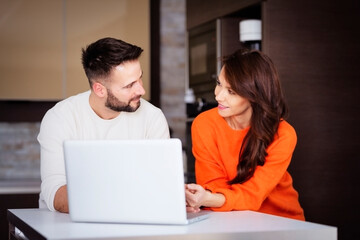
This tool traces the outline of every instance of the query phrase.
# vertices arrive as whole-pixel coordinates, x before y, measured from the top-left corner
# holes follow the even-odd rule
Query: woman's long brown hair
[[[269,57],[259,51],[252,51],[241,49],[223,59],[223,64],[225,72],[225,78],[232,90],[242,97],[247,99],[250,103],[252,107],[252,114],[249,131],[245,137],[239,153],[239,162],[237,168],[237,176],[228,182],[229,184],[244,183],[252,177],[258,165],[264,165],[267,154],[266,150],[273,140],[281,120],[286,118],[288,113],[288,109],[282,92],[278,74],[273,63]]]

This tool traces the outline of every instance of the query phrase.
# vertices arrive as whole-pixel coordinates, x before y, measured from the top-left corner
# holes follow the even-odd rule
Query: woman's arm
[[[225,200],[225,196],[223,194],[217,193],[212,193],[209,191],[204,189],[201,185],[195,184],[186,184],[185,188],[185,192],[187,205],[195,209],[202,207],[200,206],[211,207],[220,207],[224,204]]]
[[[207,125],[207,121],[203,121],[196,123],[195,120],[192,127],[193,147],[193,151],[196,161],[196,177],[197,181],[203,188],[212,192],[222,194],[226,199],[224,203],[221,207],[210,207],[216,211],[247,210],[258,210],[264,201],[281,181],[290,186],[281,186],[285,188],[291,188],[291,178],[287,177],[287,169],[291,160],[292,154],[296,144],[296,134],[292,127],[287,124],[283,129],[279,131],[274,141],[267,149],[268,155],[263,166],[258,166],[252,178],[244,183],[230,185],[226,183],[236,175],[236,168],[238,161],[238,152],[232,155],[228,153],[235,150],[231,148],[240,140],[221,133],[224,131],[218,131],[214,135],[211,130],[217,127]],[[284,178],[290,180],[284,182]]]

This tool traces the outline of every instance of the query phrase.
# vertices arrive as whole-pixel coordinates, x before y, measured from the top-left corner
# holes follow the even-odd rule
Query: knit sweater
[[[227,123],[225,119],[218,114],[217,107],[202,113],[196,117],[192,125],[192,133],[193,153],[196,159],[195,163],[196,181],[206,189],[214,193],[222,193],[225,197],[225,203],[220,207],[210,209],[216,211],[251,210],[296,219],[305,220],[303,210],[298,201],[298,193],[293,187],[293,180],[287,170],[289,165],[296,145],[297,139],[296,133],[293,127],[285,121],[281,121],[273,142],[266,148],[267,154],[264,165],[256,167],[254,175],[247,181],[241,184],[235,184],[229,185],[227,182],[235,177],[237,173],[237,168],[240,149],[244,139],[250,127],[243,130],[233,130]]]
[[[169,128],[165,117],[161,110],[143,99],[141,99],[141,106],[134,112],[121,112],[115,119],[106,120],[99,117],[90,106],[89,101],[90,91],[87,91],[70,97],[58,103],[46,113],[41,123],[40,131],[38,138],[41,148],[41,190],[39,202],[39,207],[42,208],[48,207],[51,211],[55,211],[53,202],[57,191],[60,187],[66,184],[66,180],[65,165],[63,153],[63,141],[72,139],[79,140],[106,140],[129,139],[154,139],[169,138]]]

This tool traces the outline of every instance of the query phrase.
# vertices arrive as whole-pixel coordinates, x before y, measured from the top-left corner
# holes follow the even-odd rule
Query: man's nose
[[[136,90],[136,95],[144,95],[145,94],[145,90],[143,86],[139,81],[136,85],[136,89],[135,92]]]

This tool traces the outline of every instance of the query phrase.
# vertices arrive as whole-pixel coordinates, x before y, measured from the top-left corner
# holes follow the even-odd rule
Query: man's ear
[[[105,86],[98,82],[94,82],[92,86],[92,89],[95,94],[99,97],[101,97],[101,98],[106,96],[107,92]]]

